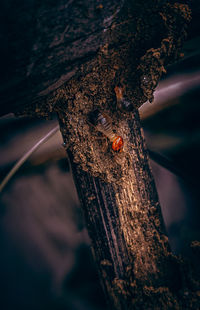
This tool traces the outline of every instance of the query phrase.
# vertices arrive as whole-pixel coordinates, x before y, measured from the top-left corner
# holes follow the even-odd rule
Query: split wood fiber
[[[78,164],[74,163],[73,156],[69,150],[69,156],[77,189],[84,211],[87,227],[92,241],[93,251],[97,264],[107,298],[110,300],[110,305],[114,304],[116,309],[129,309],[134,303],[129,300],[131,298],[136,301],[139,287],[147,286],[148,287],[163,287],[173,285],[173,277],[169,273],[167,265],[170,257],[167,237],[164,234],[164,227],[154,183],[151,173],[149,169],[147,152],[144,147],[144,140],[141,134],[140,125],[137,112],[135,112],[132,119],[122,124],[126,129],[126,135],[130,140],[125,142],[131,144],[129,151],[131,155],[123,180],[119,180],[116,175],[116,181],[105,182],[102,178],[94,177],[89,173],[84,171]],[[105,164],[105,171],[107,168],[107,164]]]

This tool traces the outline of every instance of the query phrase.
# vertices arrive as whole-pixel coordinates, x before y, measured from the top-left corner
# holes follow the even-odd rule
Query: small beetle
[[[95,128],[106,136],[112,144],[112,150],[116,152],[121,152],[123,149],[124,142],[122,137],[113,132],[111,121],[110,121],[108,116],[105,113],[101,112],[97,109],[93,111],[92,111],[89,116],[89,120],[90,122]]]

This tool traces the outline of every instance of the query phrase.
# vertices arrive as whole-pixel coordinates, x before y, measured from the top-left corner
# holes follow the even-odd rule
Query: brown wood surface
[[[76,1],[72,0],[44,1],[18,1],[10,0],[8,1],[1,1],[0,8],[0,36],[1,40],[0,59],[1,74],[0,77],[0,113],[3,114],[17,110],[19,106],[28,105],[32,102],[54,90],[71,78],[75,73],[79,71],[81,64],[92,57],[96,53],[103,41],[102,36],[104,29],[110,26],[112,20],[111,16],[120,10],[123,2],[114,0],[104,1]]]
[[[40,2],[35,0],[23,1],[6,0],[0,2],[0,40],[1,44],[0,53],[0,115],[17,111],[24,106],[28,106],[37,101],[43,101],[50,92],[58,88],[71,78],[75,74],[79,73],[81,65],[90,59],[95,56],[100,46],[104,45],[105,41],[105,29],[110,29],[113,14],[117,19],[122,7],[132,6],[135,16],[138,17],[143,10],[142,18],[146,20],[147,25],[150,26],[154,19],[153,15],[145,16],[145,11],[151,3],[151,1],[118,1],[114,0],[104,1],[75,1],[71,0],[45,1]],[[193,20],[190,27],[189,34],[189,39],[199,36],[199,12],[200,8],[198,0],[192,0],[193,16]],[[143,39],[141,42],[141,51],[145,51],[150,46],[145,38],[146,29],[144,29]],[[161,29],[159,25],[155,27],[158,38]],[[155,8],[158,4],[161,5],[164,1],[153,1]],[[195,44],[192,48],[197,48]],[[151,38],[152,42],[155,38]]]

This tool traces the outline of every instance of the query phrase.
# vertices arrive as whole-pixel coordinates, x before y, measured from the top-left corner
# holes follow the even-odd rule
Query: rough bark
[[[141,133],[138,114],[136,111],[128,121],[122,121],[118,129],[124,135],[126,146],[126,151],[130,156],[125,153],[113,156],[112,152],[106,151],[104,165],[105,173],[109,174],[109,170],[113,169],[110,182],[104,180],[105,176],[98,178],[93,176],[89,173],[82,170],[80,166],[74,162],[73,155],[69,151],[69,157],[72,165],[72,169],[78,193],[81,200],[90,237],[92,241],[94,255],[105,292],[111,308],[122,309],[132,309],[138,301],[138,294],[140,289],[145,285],[146,289],[150,288],[166,287],[166,289],[174,285],[173,281],[172,273],[169,273],[168,266],[171,255],[169,251],[168,239],[164,234],[164,228],[158,200],[153,179],[149,169],[147,152],[145,150],[143,137]],[[93,155],[99,165],[99,158],[95,153],[102,152],[102,146],[95,143],[92,138],[92,141],[88,142],[88,149],[96,148]],[[137,305],[145,309],[146,306],[143,300]],[[122,178],[117,178],[119,173]],[[66,126],[68,122],[64,122],[65,127]],[[113,161],[113,166],[109,158]]]
[[[63,0],[51,1],[21,0],[17,2],[14,0],[2,0],[0,4],[0,38],[1,42],[0,57],[0,115],[12,112],[17,112],[21,107],[33,105],[37,102],[43,102],[52,91],[58,88],[66,82],[73,76],[78,73],[82,64],[91,59],[105,42],[105,29],[110,29],[113,23],[112,15],[117,19],[120,12],[123,7],[131,6],[134,13],[134,21],[133,36],[137,35],[139,50],[136,46],[137,53],[133,53],[133,58],[143,56],[148,49],[159,45],[161,36],[165,37],[163,23],[156,12],[166,2],[157,0],[145,1],[127,1],[106,0],[100,1],[83,1]],[[191,38],[199,36],[199,0],[194,0],[191,2],[193,11],[193,19],[191,25],[189,38]],[[177,28],[175,32],[180,35],[178,24],[182,25],[181,21],[177,19]]]
[[[111,308],[122,309],[185,309],[198,306],[197,281],[192,292],[189,288],[192,281],[189,276],[185,279],[189,269],[183,262],[172,254],[169,248],[168,240],[165,235],[162,217],[154,183],[149,168],[148,157],[144,142],[139,119],[137,109],[128,114],[117,109],[116,98],[114,94],[115,76],[112,69],[118,64],[117,70],[123,71],[122,79],[126,81],[126,98],[132,98],[130,82],[133,75],[131,68],[128,64],[132,45],[126,43],[125,48],[119,52],[114,49],[100,52],[97,58],[87,64],[83,69],[84,74],[78,80],[72,79],[62,91],[57,93],[57,104],[53,107],[58,114],[61,130],[68,152],[71,163],[77,189],[83,208],[89,233],[92,241],[93,250],[102,282]],[[110,118],[114,130],[124,138],[124,152],[115,154],[111,149],[108,142],[88,121],[88,114],[97,107],[104,111]]]
[[[60,80],[60,71],[55,68],[55,77],[53,77],[54,60],[52,60],[51,75],[44,79],[44,84],[33,88],[34,96],[38,101],[24,109],[19,113],[43,116],[49,116],[53,111],[58,114],[61,130],[69,155],[80,199],[81,199],[101,279],[111,307],[118,309],[186,309],[198,307],[198,293],[197,280],[192,277],[187,279],[182,269],[189,270],[184,263],[170,253],[168,241],[165,235],[162,217],[154,183],[149,167],[147,154],[141,129],[137,108],[146,100],[152,100],[153,92],[162,74],[165,70],[165,66],[177,58],[180,53],[180,47],[186,33],[186,23],[190,18],[190,13],[187,6],[167,3],[163,5],[163,1],[129,1],[120,12],[115,9],[111,25],[99,33],[101,43],[95,56],[82,64],[78,63],[79,70],[67,84],[61,87],[60,81],[64,82],[65,78]],[[123,152],[116,154],[111,150],[108,139],[96,130],[88,121],[88,114],[96,108],[100,109],[110,117],[113,130],[125,139]],[[114,88],[120,84],[123,88],[123,96],[132,103],[134,110],[130,113],[121,112],[117,107]],[[41,96],[46,94],[43,88],[45,84],[48,93],[58,87],[45,101]],[[46,39],[47,47],[52,43],[56,46],[60,39],[54,40]],[[41,61],[40,72],[45,75],[48,71],[42,69],[43,65],[48,66]],[[68,57],[69,52],[65,49],[63,58]],[[19,93],[20,97],[24,95],[23,91]],[[75,44],[80,44],[78,37]],[[61,68],[65,62],[61,61]],[[31,72],[35,66],[34,61]],[[64,72],[69,72],[64,68]]]
[[[113,14],[120,10],[122,2],[114,0],[105,1],[101,1],[102,7],[99,7],[99,3],[95,1],[63,0],[51,1],[21,0],[17,2],[14,0],[9,0],[0,2],[0,37],[1,41],[0,60],[0,65],[1,69],[0,80],[1,85],[0,92],[0,113],[4,114],[9,112],[18,111],[20,107],[31,104],[39,100],[44,100],[45,96],[62,85],[76,73],[84,62],[93,57],[99,48],[103,41],[102,36],[103,30],[110,26]]]

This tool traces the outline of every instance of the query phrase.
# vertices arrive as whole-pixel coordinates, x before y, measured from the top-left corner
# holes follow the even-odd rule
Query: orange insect
[[[124,142],[122,137],[113,132],[112,126],[108,116],[105,113],[101,112],[97,109],[90,113],[89,120],[91,123],[95,128],[106,136],[112,144],[112,150],[116,152],[121,152],[123,149]]]

